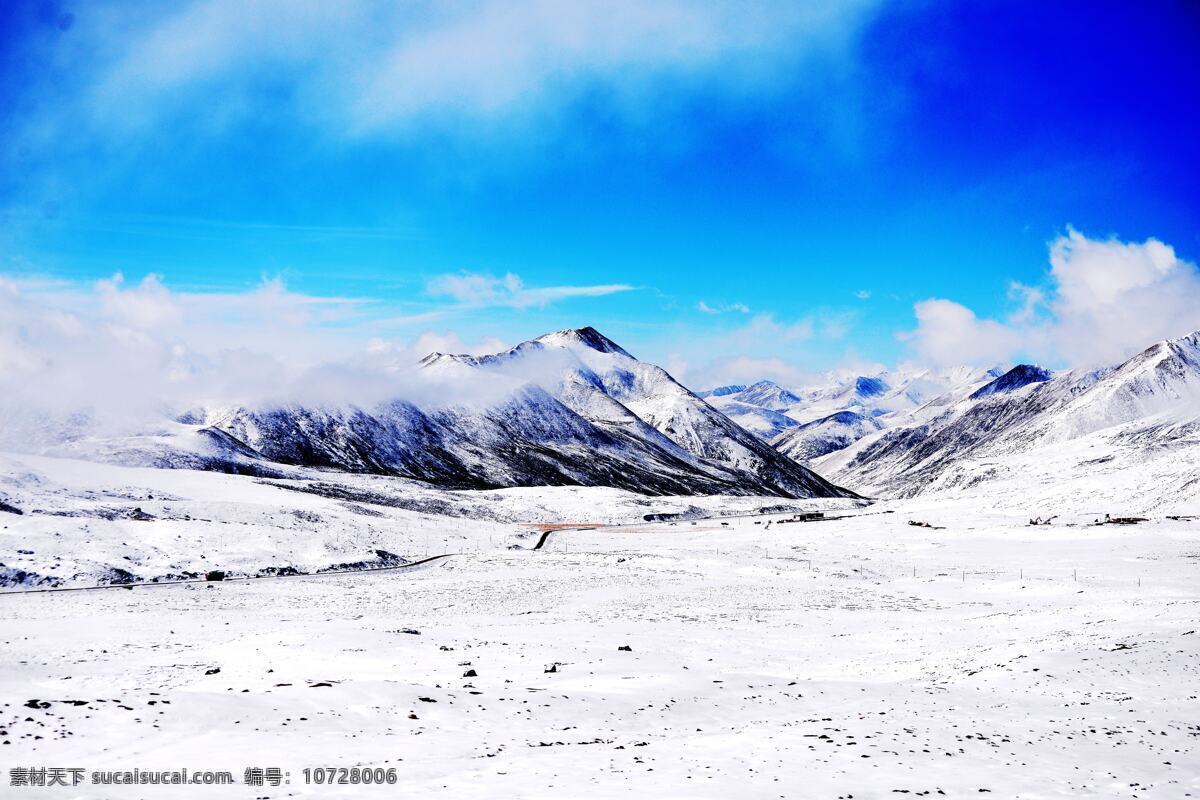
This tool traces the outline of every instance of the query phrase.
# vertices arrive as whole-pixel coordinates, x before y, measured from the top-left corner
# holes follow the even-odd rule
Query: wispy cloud
[[[508,164],[532,142],[563,141],[594,116],[577,114],[581,99],[600,110],[611,135],[656,124],[667,128],[697,94],[735,104],[774,96],[813,75],[852,68],[846,55],[882,0],[838,0],[816,3],[661,0],[469,0],[452,3],[296,0],[197,0],[167,5],[98,0],[76,7],[70,29],[40,24],[14,43],[23,72],[12,79],[11,108],[19,109],[0,144],[0,168],[19,164],[23,192],[33,207],[94,185],[110,186],[132,174],[144,177],[147,160],[191,164],[207,157],[206,146],[247,135],[304,159],[345,153],[346,145],[414,145],[439,154],[468,153],[481,143],[493,156],[500,147],[510,158],[488,157],[472,164]],[[331,235],[396,237],[398,232],[332,228]],[[666,136],[663,147],[677,147],[678,136]]]
[[[786,386],[801,387],[815,378],[815,373],[799,366],[795,361],[780,357],[757,357],[745,355],[737,355],[718,359],[708,363],[699,369],[689,371],[688,376],[697,388],[711,388],[718,385],[735,383],[740,384],[753,383],[764,379],[771,380]]]
[[[711,306],[701,299],[696,306],[697,310],[707,314],[719,314],[729,312],[735,312],[745,314],[749,314],[751,310],[748,306],[743,303],[737,302],[731,304],[718,306]]]
[[[427,324],[447,317],[450,312],[446,309],[437,309],[428,311],[406,314],[387,316],[373,320],[371,324],[378,328],[405,327]]]
[[[798,318],[789,319],[767,312],[727,318],[737,322],[732,326],[719,326],[717,318],[703,328],[675,334],[671,337],[673,346],[662,357],[672,374],[694,388],[710,388],[718,385],[751,381],[768,378],[793,386],[801,385],[812,379],[818,369],[826,368],[839,357],[862,361],[845,347],[845,341],[857,317],[853,312],[822,307]],[[734,305],[725,308],[743,313],[750,312]]]
[[[552,303],[572,298],[595,297],[630,291],[635,288],[627,284],[578,285],[568,286],[527,287],[517,274],[508,273],[502,277],[477,273],[462,273],[439,276],[429,281],[426,288],[428,294],[435,297],[449,297],[459,305],[469,308],[496,307],[525,308],[543,308]]]
[[[300,120],[355,134],[392,129],[420,120],[454,117],[494,118],[537,111],[542,116],[590,89],[603,88],[617,105],[654,95],[657,81],[696,81],[739,89],[783,80],[788,67],[813,50],[839,46],[862,24],[877,3],[872,0],[809,3],[664,0],[537,0],[517,4],[490,0],[438,5],[354,2],[200,0],[145,18],[145,7],[126,14],[120,5],[101,5],[94,14],[81,11],[73,31],[97,78],[85,94],[94,117],[114,126],[139,127],[184,110],[197,91],[219,104],[205,109],[211,125],[227,124],[254,108],[246,99],[282,83]]]
[[[376,226],[292,224],[256,221],[252,219],[239,220],[156,214],[119,214],[97,213],[84,215],[55,213],[51,216],[54,223],[74,232],[105,233],[140,236],[146,235],[167,236],[197,240],[218,240],[233,234],[246,233],[258,235],[290,236],[308,241],[341,240],[403,240],[415,238],[418,232],[414,225],[404,224]],[[47,220],[44,210],[34,211],[28,208],[6,209],[5,222],[9,224],[24,224]]]

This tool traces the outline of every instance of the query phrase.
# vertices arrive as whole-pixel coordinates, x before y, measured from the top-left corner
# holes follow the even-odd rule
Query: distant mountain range
[[[958,368],[941,372],[922,370],[887,372],[871,376],[830,376],[827,383],[791,390],[766,379],[749,385],[730,385],[700,393],[711,405],[742,426],[763,438],[791,457],[806,462],[847,446],[862,437],[907,419],[907,415],[932,400],[979,387],[1001,375],[998,369],[988,370]]]
[[[1199,332],[1173,340],[1160,342],[1120,364],[1100,369],[1055,373],[1026,363],[1007,370],[958,370],[837,379],[822,387],[768,392],[760,381],[755,396],[769,398],[754,412],[746,411],[749,387],[728,387],[706,393],[709,402],[753,429],[763,419],[785,416],[778,433],[767,433],[774,447],[838,482],[871,496],[915,495],[931,491],[956,491],[1006,480],[1017,494],[1053,485],[1079,485],[1090,476],[1106,475],[1110,485],[1119,469],[1123,480],[1147,502],[1162,503],[1181,492],[1200,492],[1200,336]],[[800,402],[780,407],[774,397],[799,397]]]
[[[1013,465],[1023,456],[1036,455],[1041,464],[1060,463],[1055,473],[1066,483],[1073,474],[1086,475],[1120,468],[1135,471],[1158,459],[1166,480],[1146,478],[1145,492],[1164,497],[1179,491],[1200,492],[1200,332],[1174,340],[1160,342],[1119,365],[1096,370],[1075,370],[1053,376],[1024,364],[962,400],[946,404],[932,413],[861,439],[848,448],[815,462],[838,478],[877,493],[912,495],[931,490],[954,488],[1001,478],[1017,478]]]

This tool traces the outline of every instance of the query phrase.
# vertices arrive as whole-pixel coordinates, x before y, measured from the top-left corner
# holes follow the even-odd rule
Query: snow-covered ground
[[[787,514],[628,525],[643,514],[697,507],[709,513],[749,513],[776,498],[645,498],[614,490],[557,488],[451,493],[392,480],[298,471],[293,484],[244,476],[123,468],[25,456],[5,456],[3,493],[26,514],[0,513],[4,564],[84,580],[115,558],[141,578],[202,567],[249,572],[271,565],[316,569],[383,549],[409,559],[450,551],[452,558],[407,570],[0,596],[0,745],[5,771],[14,767],[228,770],[240,781],[246,767],[280,767],[291,775],[287,786],[7,789],[60,797],[391,796],[509,797],[896,797],[1200,797],[1200,521],[1151,514],[1149,522],[1128,526],[1090,524],[1109,509],[1105,496],[1082,497],[1069,509],[1028,508],[1017,495],[990,504],[972,496],[879,502],[822,501],[834,520],[784,523]],[[396,787],[305,786],[304,767],[397,767]],[[557,532],[537,551],[538,522],[621,522],[625,525]],[[1028,526],[1029,516],[1065,511],[1051,526]],[[33,513],[53,506],[80,516]]]
[[[605,487],[528,487],[486,491],[449,491],[398,478],[349,474],[333,470],[287,468],[286,478],[262,478],[197,471],[114,466],[69,459],[0,453],[0,501],[21,514],[0,512],[0,586],[86,586],[109,582],[168,580],[220,569],[234,576],[284,569],[313,572],[342,564],[376,559],[380,549],[409,560],[440,553],[533,546],[541,532],[540,524],[641,522],[647,514],[683,514],[691,517],[756,513],[765,509],[852,508],[864,505],[863,500],[793,500],[771,497],[651,497]]]

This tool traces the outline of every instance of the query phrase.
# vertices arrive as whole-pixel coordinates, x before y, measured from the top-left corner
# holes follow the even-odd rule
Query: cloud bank
[[[386,400],[407,399],[427,406],[445,398],[438,385],[419,372],[415,362],[432,351],[489,352],[505,346],[495,337],[470,344],[451,331],[427,331],[406,342],[365,335],[371,328],[363,300],[305,295],[290,291],[276,279],[243,293],[173,292],[154,274],[133,285],[118,274],[87,287],[67,283],[20,281],[0,277],[0,440],[8,447],[55,438],[57,429],[82,419],[88,432],[114,435],[142,432],[193,407],[237,405],[264,406],[292,403],[369,406]],[[455,400],[470,400],[470,391]]]
[[[1200,329],[1200,272],[1195,264],[1179,258],[1172,247],[1152,237],[1140,243],[1120,241],[1116,238],[1092,239],[1073,228],[1049,244],[1050,269],[1044,286],[1011,285],[1010,298],[1018,307],[1003,320],[983,318],[964,305],[948,299],[934,297],[915,304],[916,329],[902,334],[917,359],[944,366],[966,363],[984,365],[1027,358],[1054,365],[1086,367],[1119,362],[1159,340],[1179,337]]]

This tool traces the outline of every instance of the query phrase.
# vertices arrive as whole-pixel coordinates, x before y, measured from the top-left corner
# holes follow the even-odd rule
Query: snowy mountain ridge
[[[909,422],[865,436],[844,449],[827,454],[815,461],[823,471],[866,491],[909,496],[934,491],[966,489],[993,481],[1025,481],[1030,470],[1042,471],[1050,479],[1068,486],[1073,476],[1086,477],[1121,471],[1136,476],[1151,466],[1162,476],[1144,489],[1162,499],[1176,492],[1200,490],[1200,331],[1174,340],[1161,341],[1118,365],[1097,370],[1073,370],[1049,377],[1024,364],[996,380],[1004,384],[993,392],[980,390],[954,402],[922,406]]]
[[[491,488],[556,485],[608,486],[648,494],[748,494],[799,497],[852,496],[785,456],[714,409],[657,366],[640,361],[592,327],[553,332],[495,354],[475,356],[434,353],[422,359],[418,372],[436,399],[417,404],[401,398],[367,405],[285,403],[199,407],[171,419],[158,420],[129,435],[108,437],[92,434],[84,424],[67,436],[46,436],[33,452],[142,466],[175,467],[270,475],[291,465],[411,478],[450,488]]]

